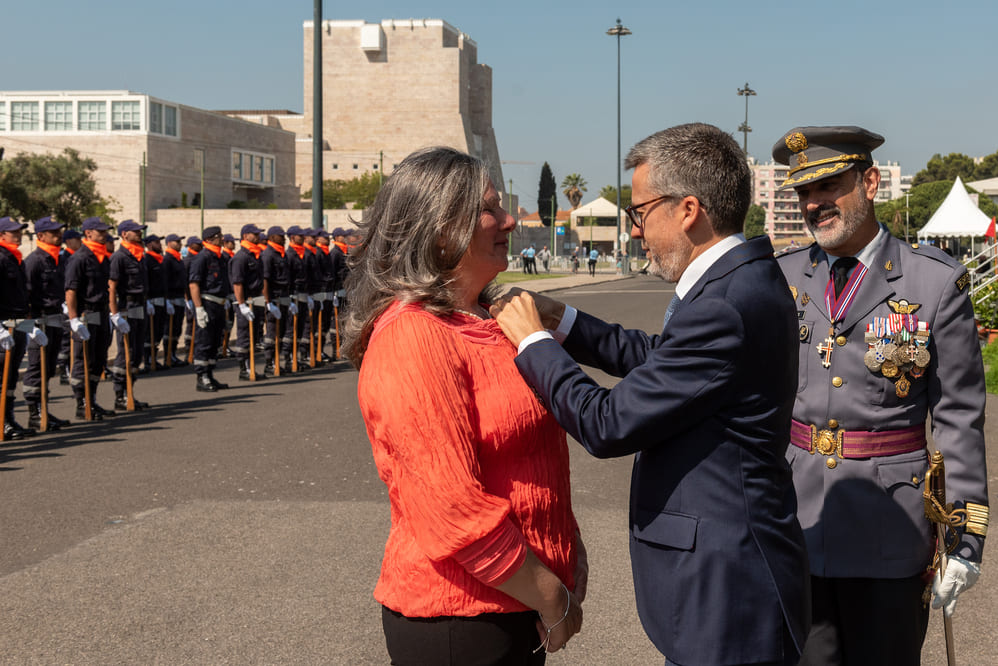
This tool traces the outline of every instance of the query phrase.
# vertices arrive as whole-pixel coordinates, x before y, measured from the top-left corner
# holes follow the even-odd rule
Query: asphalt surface
[[[195,393],[193,371],[184,368],[140,377],[135,395],[154,408],[0,447],[0,664],[387,664],[378,606],[371,596],[389,523],[386,493],[374,467],[356,401],[356,372],[345,363],[259,383],[237,382],[235,362],[224,361],[216,375],[233,388],[217,394]],[[631,459],[597,460],[572,445],[573,504],[589,551],[591,575],[583,630],[564,651],[549,656],[548,664],[661,664],[663,659],[644,635],[635,611],[627,548],[627,498]],[[628,326],[657,331],[672,286],[643,276],[610,282],[605,274],[594,280],[585,275],[534,281],[523,286],[547,291],[582,309]],[[960,664],[998,664],[998,643],[993,618],[998,616],[998,593],[989,566],[996,554],[987,546],[982,581],[961,600],[955,619]],[[939,613],[935,613],[923,653],[923,664],[945,664]],[[56,386],[50,412],[69,419],[76,409],[65,386]],[[988,449],[991,489],[998,487],[994,446]],[[989,434],[998,422],[998,403],[988,398]],[[109,383],[99,388],[98,400],[107,408],[113,400]],[[594,372],[608,386],[613,380]]]

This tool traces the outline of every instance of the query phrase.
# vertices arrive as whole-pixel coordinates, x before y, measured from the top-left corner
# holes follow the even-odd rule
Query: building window
[[[149,131],[155,133],[162,133],[163,121],[163,108],[162,104],[155,102],[150,102],[150,112],[149,116],[150,122],[149,127]]]
[[[45,110],[45,125],[44,127],[46,131],[64,131],[72,129],[72,102],[45,102],[44,106]]]
[[[377,170],[379,165],[375,164],[371,166],[373,170]]]
[[[356,170],[360,167],[359,166],[358,164],[353,164],[353,169]]]
[[[112,131],[135,130],[141,130],[141,121],[139,113],[141,104],[137,101],[112,101],[112,120],[111,127]]]
[[[177,137],[177,108],[172,106],[164,106],[164,128],[163,133],[169,136]]]
[[[39,124],[39,106],[38,102],[11,102],[11,114],[12,118],[11,129],[15,131],[37,131]]]
[[[82,101],[78,103],[78,129],[82,131],[105,131],[107,128],[106,115],[106,102]]]
[[[6,131],[6,103],[1,101],[0,102],[0,131]]]
[[[233,150],[232,155],[232,180],[268,185],[275,184],[275,170],[276,162],[274,157],[270,155],[265,155]]]
[[[242,153],[236,152],[232,152],[232,178],[238,180],[242,179]]]
[[[333,163],[332,165],[332,169],[334,170],[338,170],[338,165],[337,163]]]
[[[273,184],[274,182],[274,158],[264,158],[264,165],[263,182]]]

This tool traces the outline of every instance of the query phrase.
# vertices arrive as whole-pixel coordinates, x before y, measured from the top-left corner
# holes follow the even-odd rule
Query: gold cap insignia
[[[808,145],[806,137],[800,132],[796,132],[786,137],[785,142],[788,148],[795,154],[807,149]]]
[[[921,304],[910,303],[905,299],[901,299],[898,301],[888,300],[888,303],[893,312],[897,314],[914,314],[921,306]]]
[[[808,161],[807,155],[802,152],[797,154],[796,161],[798,166],[803,166],[807,165]]]
[[[956,282],[957,290],[962,292],[967,286],[970,283],[971,277],[969,273],[964,273]]]

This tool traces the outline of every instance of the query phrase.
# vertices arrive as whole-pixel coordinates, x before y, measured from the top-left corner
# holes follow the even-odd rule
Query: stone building
[[[95,177],[100,195],[114,199],[120,208],[117,218],[154,219],[153,209],[200,204],[203,159],[205,208],[224,208],[232,201],[254,201],[283,208],[300,207],[300,194],[294,180],[295,135],[278,127],[267,126],[129,91],[100,91],[0,92],[0,145],[8,157],[20,153],[59,153],[70,147],[98,163]]]
[[[402,158],[418,148],[445,144],[479,157],[489,164],[495,186],[504,190],[500,159],[492,123],[492,68],[477,62],[477,44],[469,37],[441,19],[387,20],[375,24],[359,20],[322,22],[323,150],[323,179],[343,180],[381,171],[388,175]],[[312,187],[313,61],[313,21],[304,22],[304,113],[257,111],[225,111],[233,116],[296,132],[296,183],[304,192]]]

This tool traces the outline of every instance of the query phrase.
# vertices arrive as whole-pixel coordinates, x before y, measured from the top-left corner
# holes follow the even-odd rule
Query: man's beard
[[[826,250],[833,250],[843,245],[862,227],[869,213],[869,209],[873,204],[864,197],[854,206],[850,206],[845,209],[831,205],[822,207],[806,216],[806,225],[820,247]],[[825,228],[819,228],[816,223],[819,218],[829,212],[834,213],[839,219],[833,226]]]

